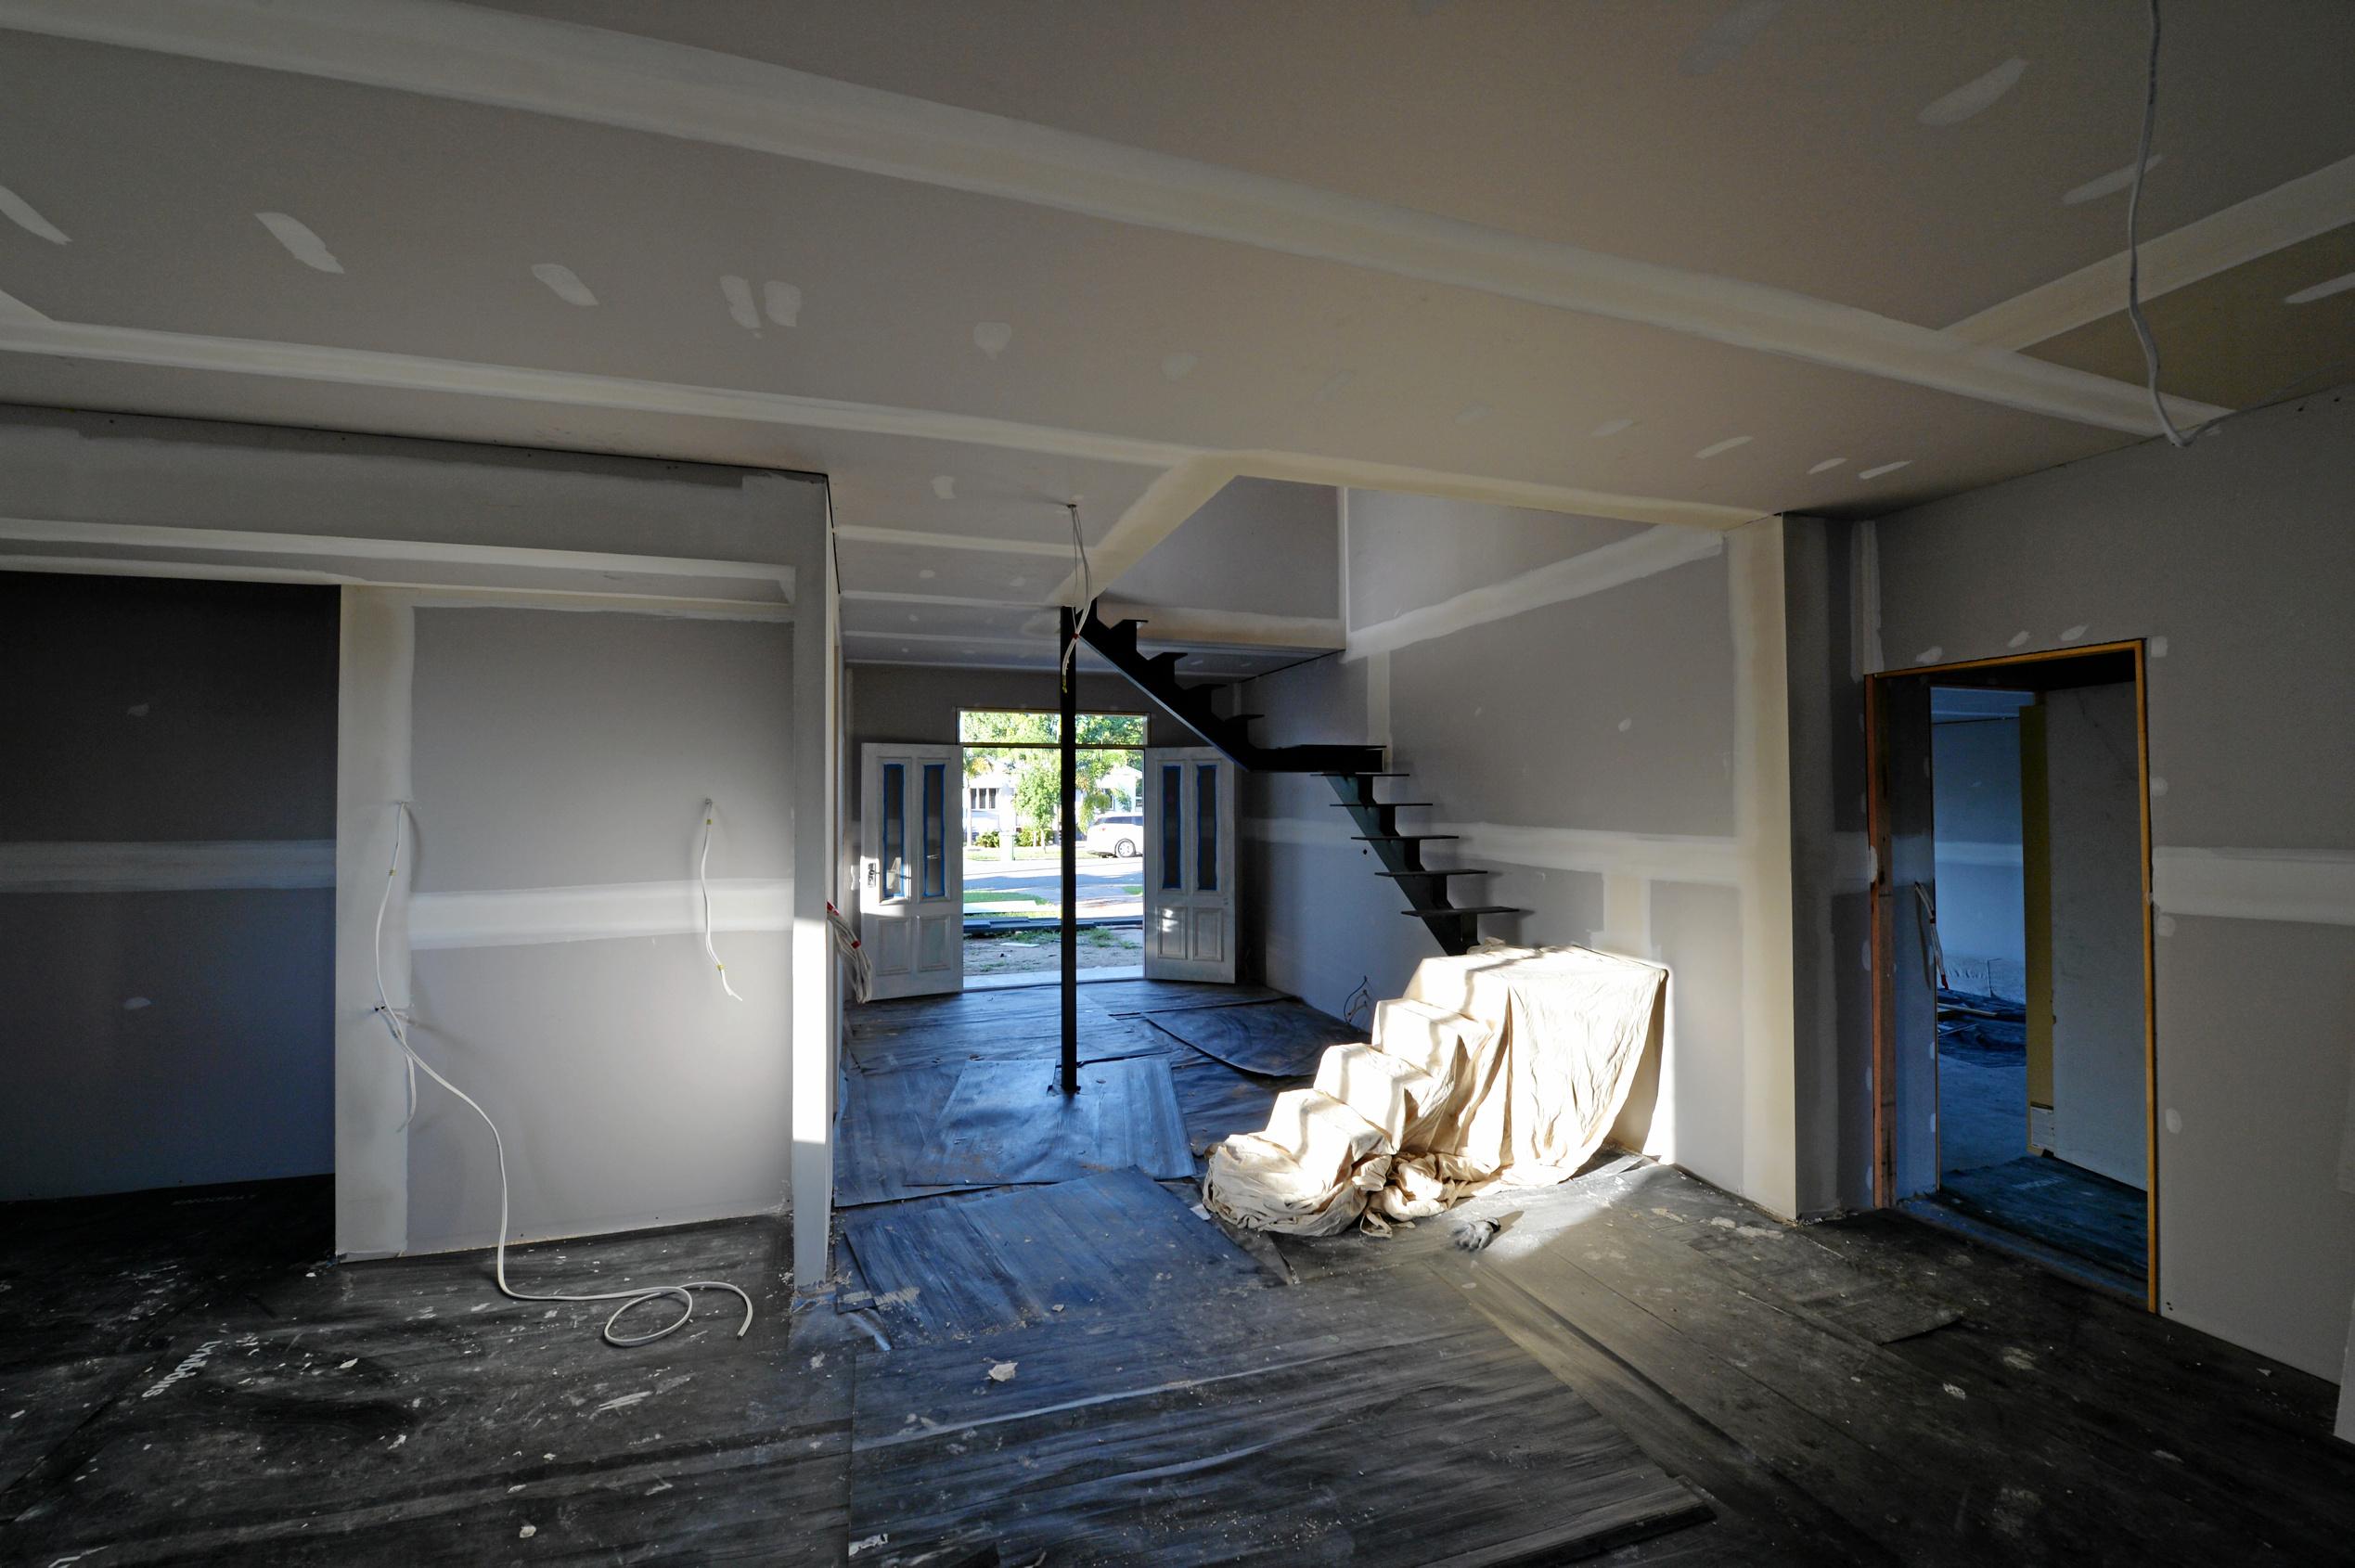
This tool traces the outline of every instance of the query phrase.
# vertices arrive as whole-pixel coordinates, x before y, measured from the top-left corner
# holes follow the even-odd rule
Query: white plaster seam
[[[25,842],[0,843],[0,893],[100,893],[329,888],[335,885],[335,841],[313,840],[147,842]]]
[[[2355,850],[2159,847],[2153,852],[2154,904],[2168,914],[2336,925],[2355,925]]]
[[[1740,885],[1740,867],[1736,842],[1731,837],[1629,833],[1585,829],[1439,820],[1429,825],[1429,832],[1456,835],[1453,853],[1464,860],[1532,868],[1642,878],[1645,881],[1731,887]],[[1248,817],[1242,824],[1246,837],[1270,842],[1345,848],[1354,847],[1348,824],[1292,817]]]
[[[2172,231],[2144,239],[2139,244],[2141,296],[2146,301],[2355,222],[2355,157],[2349,157]],[[2127,288],[2128,257],[2122,251],[1955,323],[1946,329],[1950,335],[1990,347],[2015,351],[2119,313]]]
[[[267,582],[374,588],[408,594],[413,606],[434,608],[529,608],[565,610],[631,612],[695,619],[790,622],[794,615],[789,605],[749,599],[688,598],[646,594],[593,592],[569,588],[489,587],[407,582],[393,576],[380,580],[311,568],[291,568],[163,557],[70,557],[0,548],[0,569],[63,574],[155,577],[212,581]]]
[[[31,321],[45,321],[48,319],[41,311],[4,290],[0,290],[0,319],[12,319]]]
[[[408,900],[408,933],[411,951],[701,934],[702,916],[696,881],[685,880],[532,889],[459,892],[412,892]],[[716,932],[784,932],[792,926],[791,880],[712,880],[712,929]]]
[[[1087,459],[1164,467],[1195,456],[1194,450],[1162,443],[989,418],[779,393],[549,370],[356,349],[0,316],[0,350],[197,370],[212,370],[324,383],[432,391],[633,412],[707,417],[748,422],[932,439]]]
[[[989,553],[1017,554],[1068,559],[1072,551],[1068,542],[1059,543],[971,536],[864,525],[838,525],[834,533],[841,542],[888,546],[927,550],[967,550]]]
[[[1604,253],[828,78],[688,45],[482,9],[379,0],[315,0],[297,10],[251,0],[122,0],[102,8],[56,0],[0,0],[0,26],[419,93],[722,145],[1268,249],[1669,329],[2143,436],[2158,433],[2142,387],[1961,341],[1933,329],[1773,288]]]
[[[631,572],[644,575],[735,579],[774,587],[781,603],[792,601],[793,572],[790,567],[772,563],[341,535],[327,535],[0,516],[0,539],[167,550],[219,550],[283,555],[332,556],[366,560],[492,565],[593,572]]]
[[[1725,535],[1716,532],[1662,526],[1540,567],[1506,581],[1476,588],[1351,632],[1345,658],[1351,661],[1453,634],[1475,626],[1615,587],[1654,573],[1722,554]]]

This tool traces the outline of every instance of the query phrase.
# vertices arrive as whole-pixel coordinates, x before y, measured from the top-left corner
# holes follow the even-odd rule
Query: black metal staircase
[[[1210,688],[1182,686],[1176,677],[1179,653],[1143,654],[1138,644],[1139,620],[1107,623],[1091,610],[1079,636],[1157,704],[1240,766],[1250,771],[1305,773],[1325,778],[1359,830],[1355,837],[1383,865],[1380,876],[1395,883],[1410,906],[1401,913],[1422,920],[1444,951],[1452,956],[1469,951],[1479,940],[1478,922],[1482,915],[1523,913],[1500,905],[1455,905],[1448,894],[1450,879],[1488,874],[1476,867],[1431,868],[1422,863],[1422,845],[1456,836],[1404,831],[1396,818],[1399,810],[1430,803],[1376,800],[1376,781],[1408,776],[1384,770],[1384,753],[1381,747],[1338,744],[1261,747],[1249,737],[1249,724],[1257,714],[1223,715],[1214,712]]]

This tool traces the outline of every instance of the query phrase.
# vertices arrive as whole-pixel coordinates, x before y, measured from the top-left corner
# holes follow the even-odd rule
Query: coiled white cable
[[[604,1292],[524,1292],[510,1286],[505,1274],[505,1256],[509,1222],[510,1187],[503,1135],[483,1106],[418,1055],[408,1041],[406,1015],[391,1005],[385,987],[381,951],[382,928],[393,881],[398,872],[407,811],[406,803],[396,802],[394,848],[378,914],[373,958],[379,1003],[375,1010],[406,1060],[410,1075],[411,1117],[416,1110],[415,1073],[420,1070],[473,1111],[491,1131],[496,1150],[500,1200],[499,1224],[495,1253],[495,1281],[501,1293],[514,1300],[529,1302],[619,1303],[603,1328],[603,1339],[617,1347],[629,1348],[654,1342],[682,1328],[693,1317],[695,1290],[727,1291],[737,1295],[744,1304],[744,1318],[736,1334],[740,1339],[750,1330],[755,1311],[752,1299],[741,1288],[722,1280],[694,1280]],[[615,1330],[620,1319],[636,1305],[661,1299],[676,1299],[681,1309],[677,1318],[645,1334],[624,1336]]]
[[[698,879],[702,915],[702,940],[707,955],[713,961],[727,996],[740,1002],[744,1000],[732,987],[726,974],[725,965],[716,953],[713,940],[712,903],[707,874],[707,865],[714,828],[715,802],[708,797],[704,803],[704,832],[698,866]]]

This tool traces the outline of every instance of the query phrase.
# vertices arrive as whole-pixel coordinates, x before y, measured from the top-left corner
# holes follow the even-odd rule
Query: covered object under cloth
[[[1667,971],[1660,966],[1576,946],[1537,948],[1486,946],[1461,957],[1428,958],[1418,967],[1405,996],[1378,1005],[1371,1042],[1333,1046],[1324,1053],[1314,1086],[1280,1095],[1266,1130],[1230,1137],[1211,1150],[1203,1185],[1208,1207],[1242,1227],[1316,1235],[1436,1214],[1458,1200],[1494,1185],[1538,1186],[1566,1180],[1594,1153],[1623,1106],[1656,1023]]]

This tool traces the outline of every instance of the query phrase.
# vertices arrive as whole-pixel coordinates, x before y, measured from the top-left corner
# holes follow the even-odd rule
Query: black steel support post
[[[1075,613],[1066,606],[1061,612],[1060,793],[1060,831],[1062,901],[1061,945],[1061,1088],[1067,1098],[1078,1089],[1077,990],[1077,834],[1076,770]]]

